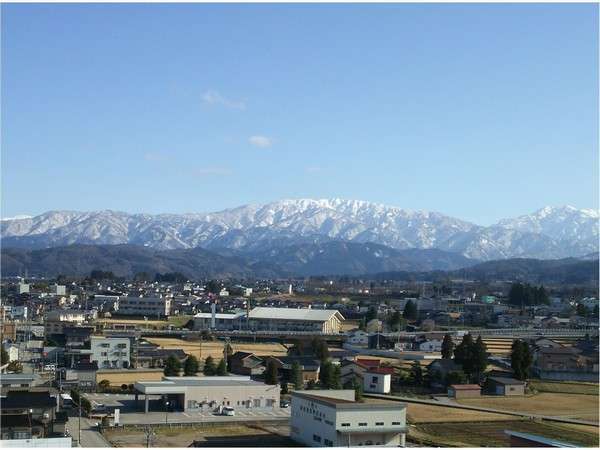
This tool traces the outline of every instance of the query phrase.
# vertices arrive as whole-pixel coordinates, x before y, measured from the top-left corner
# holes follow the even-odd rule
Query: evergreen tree
[[[473,370],[476,381],[479,381],[482,375],[487,367],[488,363],[487,356],[488,358],[487,348],[480,335],[476,341],[474,345],[473,352]]]
[[[9,363],[9,356],[7,351],[5,349],[3,344],[1,347],[1,355],[0,359],[1,359],[0,365],[4,365]]]
[[[320,384],[322,389],[331,389],[335,382],[334,365],[329,361],[325,361],[327,362],[322,363],[320,368],[319,377]]]
[[[331,389],[342,389],[341,376],[341,368],[339,365],[335,365],[334,368],[333,373],[333,377],[331,385]]]
[[[460,344],[455,348],[454,353],[456,363],[462,366],[463,370],[470,379],[475,371],[474,356],[474,343],[471,334],[465,334]]]
[[[214,376],[216,373],[216,366],[214,360],[212,356],[208,356],[205,360],[203,370],[203,374],[206,376]]]
[[[227,366],[227,371],[231,371],[231,358],[234,352],[232,347],[228,342],[225,346],[224,352]]]
[[[375,307],[371,306],[368,310],[365,316],[365,324],[374,319],[377,318],[377,310]]]
[[[181,368],[181,363],[178,358],[176,358],[173,354],[166,359],[164,370],[164,375],[167,376],[179,376]]]
[[[417,320],[418,314],[418,312],[416,304],[411,301],[413,300],[408,300],[404,307],[403,316],[407,321],[413,321]]]
[[[228,375],[227,369],[227,365],[224,359],[221,359],[216,369],[216,375],[220,376],[224,376]]]
[[[449,386],[453,384],[463,384],[467,382],[467,378],[464,372],[460,371],[451,371],[446,375],[446,379],[445,380],[446,386]]]
[[[400,331],[403,327],[404,323],[404,319],[402,317],[401,313],[398,311],[394,311],[394,312],[389,319],[388,324],[391,330],[396,331]]]
[[[412,381],[415,385],[419,386],[423,384],[423,373],[422,368],[419,362],[418,361],[414,361],[411,367],[411,375]]]
[[[266,369],[265,372],[265,383],[271,385],[276,385],[278,382],[278,370],[275,361],[271,359],[269,359],[267,363]]]
[[[327,344],[323,339],[317,337],[313,338],[311,346],[313,350],[315,357],[322,361],[326,360],[329,356],[329,352]]]
[[[511,348],[511,367],[513,370],[515,378],[521,380],[525,380],[528,378],[530,369],[533,362],[533,358],[528,343],[521,340],[515,340]]]
[[[298,390],[303,389],[304,385],[302,372],[300,364],[296,361],[294,361],[291,368],[291,382],[294,386],[294,389]]]
[[[454,347],[454,343],[450,334],[445,334],[444,338],[443,339],[441,351],[442,359],[451,359],[453,354]]]
[[[185,360],[183,370],[184,368],[184,376],[195,376],[198,371],[199,367],[199,363],[197,358],[195,356],[191,355]]]

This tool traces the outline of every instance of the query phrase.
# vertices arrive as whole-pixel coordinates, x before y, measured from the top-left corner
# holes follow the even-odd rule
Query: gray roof
[[[236,376],[199,376],[197,377],[164,377],[162,382],[142,382],[139,384],[147,384],[158,383],[156,385],[172,383],[177,386],[251,386],[256,385],[265,386],[264,383],[251,380],[250,377]]]
[[[524,382],[513,378],[505,377],[489,377],[490,380],[492,380],[497,383],[504,385],[522,385],[526,383]]]
[[[313,321],[317,321],[321,322],[330,320],[333,316],[337,316],[341,321],[345,318],[336,310],[327,310],[307,308],[300,309],[292,308],[257,307],[250,311],[249,316],[250,319],[273,319],[292,320]]]
[[[310,394],[305,392],[292,391],[292,396],[302,397],[321,404],[340,410],[364,410],[368,411],[387,410],[402,410],[406,409],[406,404],[398,402],[376,403],[363,403],[340,398],[336,398]]]

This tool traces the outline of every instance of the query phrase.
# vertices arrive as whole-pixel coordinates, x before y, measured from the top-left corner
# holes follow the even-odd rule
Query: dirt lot
[[[286,435],[286,431],[289,436],[289,430],[279,429],[272,430],[267,427],[256,427],[239,424],[232,425],[218,425],[191,427],[177,427],[169,428],[156,426],[153,430],[155,434],[151,441],[152,447],[189,447],[195,440],[207,446],[233,446],[246,447],[252,445],[258,447],[273,444],[277,446],[291,446],[291,440]],[[123,430],[110,430],[104,434],[114,447],[146,447],[147,441],[145,430],[140,429],[127,429]]]
[[[545,437],[588,447],[598,446],[598,432],[592,426],[585,431],[572,428],[561,424],[541,423],[523,420],[510,420],[508,421],[464,422],[456,422],[420,424],[410,429],[410,438],[430,445],[449,446],[482,447],[510,447],[509,437],[503,432],[507,430],[525,432],[540,435]]]
[[[485,396],[475,399],[468,399],[458,400],[461,404],[528,413],[577,419],[592,421],[598,421],[599,416],[598,411],[598,395],[592,395],[568,394],[554,393],[541,393],[533,396],[517,397],[507,397]]]
[[[223,353],[224,343],[219,341],[188,341],[175,338],[147,338],[148,341],[159,345],[163,348],[170,349],[181,349],[188,354],[192,354],[203,360],[210,355],[218,361],[223,358]],[[262,356],[272,355],[277,356],[285,356],[287,352],[285,347],[278,343],[242,343],[230,342],[234,352],[239,351],[251,352],[257,355]]]
[[[108,380],[112,386],[119,387],[123,384],[133,384],[138,381],[161,381],[163,374],[164,376],[163,369],[146,369],[142,370],[132,370],[104,371],[106,372],[99,371],[97,372],[96,379],[98,383],[103,380]]]

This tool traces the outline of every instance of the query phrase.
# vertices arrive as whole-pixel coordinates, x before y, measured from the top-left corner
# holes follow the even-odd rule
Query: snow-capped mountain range
[[[302,199],[277,201],[263,205],[248,205],[213,213],[191,214],[132,214],[107,210],[94,212],[52,211],[33,217],[3,219],[0,224],[3,247],[44,248],[76,244],[136,244],[163,250],[201,247],[209,249],[227,249],[250,252],[308,243],[321,243],[333,240],[361,243],[371,242],[396,249],[436,249],[458,253],[470,258],[484,260],[524,257],[546,259],[588,255],[598,251],[598,211],[567,206],[543,208],[529,215],[503,220],[494,225],[485,227],[435,212],[413,211],[363,201],[332,199],[315,200]]]

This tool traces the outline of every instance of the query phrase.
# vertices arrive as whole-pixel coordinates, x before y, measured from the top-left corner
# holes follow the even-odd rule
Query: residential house
[[[391,378],[394,373],[394,369],[390,367],[381,367],[377,368],[371,368],[366,371],[363,376],[363,392],[383,394],[387,394],[391,392]]]
[[[303,381],[305,383],[312,381],[316,382],[319,378],[320,368],[320,362],[319,360],[309,356],[290,356],[282,357],[268,356],[265,362],[265,368],[267,365],[269,360],[273,360],[278,369],[278,373],[281,378],[285,380],[291,380],[291,370],[294,362],[298,362],[302,371]]]
[[[253,376],[263,374],[265,367],[263,359],[251,353],[238,351],[229,357],[229,364],[230,372],[235,374]]]
[[[505,396],[521,396],[525,395],[525,391],[526,383],[523,381],[508,377],[503,377],[489,376],[486,381],[486,389],[489,394]]]
[[[448,387],[448,397],[456,399],[471,398],[481,397],[481,387],[476,384],[453,384]]]

